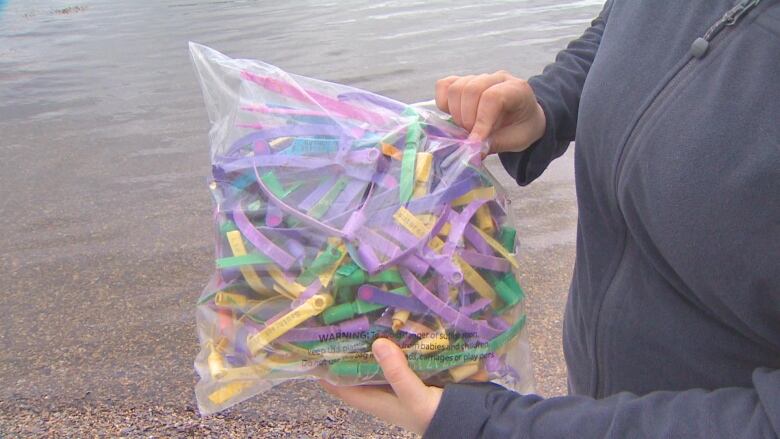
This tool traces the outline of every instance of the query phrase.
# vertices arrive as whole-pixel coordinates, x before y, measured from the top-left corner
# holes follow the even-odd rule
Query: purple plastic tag
[[[260,233],[248,219],[242,210],[238,209],[233,211],[233,218],[237,227],[245,237],[256,249],[269,257],[286,270],[289,270],[295,262],[295,258],[276,245],[269,239]]]
[[[357,248],[357,252],[360,257],[359,264],[366,268],[369,273],[374,274],[379,271],[378,268],[381,264],[376,254],[373,250],[370,245],[364,244],[360,244]]]
[[[467,224],[464,230],[464,236],[469,243],[477,249],[481,253],[488,255],[492,255],[493,253],[492,249],[488,243],[484,239],[476,230],[474,226],[470,224]]]
[[[283,218],[283,214],[280,208],[273,203],[268,203],[265,218],[265,222],[267,226],[272,227],[276,227],[282,224]]]
[[[410,292],[433,312],[441,317],[445,321],[462,331],[476,333],[478,338],[483,341],[491,340],[503,332],[491,327],[484,321],[476,321],[459,312],[447,304],[427,290],[412,273],[402,268],[401,267],[400,272]]]
[[[463,314],[469,316],[483,310],[489,306],[493,302],[487,298],[480,298],[470,304],[459,307],[459,311]]]
[[[345,212],[349,207],[352,201],[366,189],[367,183],[360,181],[350,180],[338,196],[333,202],[326,212],[326,214],[330,212],[341,213]]]
[[[410,311],[410,312],[420,314],[426,314],[428,311],[425,306],[413,297],[405,296],[385,291],[372,285],[367,284],[360,287],[357,294],[359,299],[367,302],[380,304]]]
[[[366,220],[365,215],[360,211],[356,211],[351,214],[349,218],[343,227],[342,230],[346,239],[351,240],[355,239],[355,232],[362,227]]]
[[[291,307],[294,308],[299,306],[303,304],[307,300],[322,290],[322,285],[317,277],[310,285],[309,284],[306,288],[299,296],[298,298],[293,301]]]
[[[474,267],[500,272],[506,272],[510,271],[511,267],[510,263],[504,258],[491,256],[470,250],[467,249],[460,252],[460,257],[466,262]]]
[[[482,199],[473,201],[466,206],[459,214],[451,209],[449,212],[449,220],[451,227],[442,253],[449,256],[452,254],[458,245],[462,237],[465,228],[469,223],[471,219],[479,208],[485,204],[486,200]]]
[[[336,182],[338,178],[334,175],[331,175],[320,183],[308,196],[298,204],[298,208],[304,211],[308,211],[321,199],[325,196],[325,195]]]

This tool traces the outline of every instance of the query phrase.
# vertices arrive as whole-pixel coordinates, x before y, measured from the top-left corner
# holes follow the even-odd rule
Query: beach
[[[259,59],[298,74],[359,87],[406,102],[432,100],[436,78],[506,69],[523,78],[537,73],[599,13],[599,1],[443,2],[272,2],[88,1],[81,3],[12,0],[0,5],[0,179],[2,191],[0,234],[0,346],[0,437],[398,437],[415,436],[337,402],[312,382],[289,382],[213,417],[199,417],[192,390],[197,379],[192,363],[199,349],[194,318],[195,303],[214,268],[212,206],[209,192],[208,117],[187,48],[188,40],[206,44],[230,56]],[[537,392],[547,396],[566,394],[566,372],[561,346],[561,320],[573,266],[577,214],[573,173],[573,153],[571,149],[530,186],[518,187],[493,156],[487,166],[509,193],[518,233],[521,286],[525,289]]]

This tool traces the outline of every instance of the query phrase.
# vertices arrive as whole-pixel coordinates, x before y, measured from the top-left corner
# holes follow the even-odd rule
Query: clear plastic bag
[[[215,203],[216,272],[197,303],[197,324],[201,350],[194,364],[201,379],[195,388],[201,414],[217,412],[289,379],[318,377],[342,385],[385,383],[369,347],[376,337],[389,337],[405,350],[411,367],[429,384],[443,385],[449,382],[497,380],[513,389],[528,390],[532,381],[525,325],[524,294],[517,281],[516,238],[507,209],[506,195],[481,163],[484,144],[466,140],[467,133],[452,123],[446,114],[420,106],[410,106],[359,89],[289,74],[263,62],[232,59],[204,46],[190,43],[190,49],[200,80],[210,120],[212,176],[209,184]]]

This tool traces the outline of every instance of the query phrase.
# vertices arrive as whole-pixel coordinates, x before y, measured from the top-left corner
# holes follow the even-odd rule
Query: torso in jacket
[[[730,0],[677,2],[619,1],[612,3],[600,43],[581,93],[576,132],[575,168],[579,213],[576,267],[566,311],[564,342],[572,392],[600,397],[622,391],[642,394],[655,390],[709,389],[751,385],[751,373],[758,367],[780,368],[780,3],[766,0],[715,35],[701,58],[689,56],[691,45],[735,4]]]
[[[564,350],[569,370],[570,396],[549,398],[518,394],[491,383],[460,383],[446,386],[425,437],[642,438],[672,437],[707,438],[780,438],[780,0],[694,0],[688,1],[612,0],[578,39],[572,41],[541,74],[528,80],[548,120],[544,135],[525,151],[498,154],[503,164],[519,184],[529,184],[576,138],[575,173],[579,214],[576,263],[564,322]],[[751,8],[746,14],[732,8],[737,1]]]

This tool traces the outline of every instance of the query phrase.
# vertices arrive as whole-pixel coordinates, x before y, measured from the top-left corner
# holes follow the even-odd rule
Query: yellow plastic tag
[[[338,246],[338,249],[341,253],[341,257],[331,266],[319,275],[320,282],[323,287],[327,287],[335,274],[336,270],[340,267],[344,260],[347,255],[347,250],[343,243]]]
[[[478,228],[488,233],[493,233],[495,230],[492,217],[489,210],[488,206],[482,204],[477,210],[475,214]]]
[[[493,305],[495,307],[496,293],[483,277],[470,265],[457,256],[456,255],[455,260],[460,267],[466,282],[477,291],[478,294],[493,301]]]
[[[415,182],[412,195],[413,195],[413,198],[418,198],[427,194],[428,192],[428,186],[426,182]]]
[[[221,379],[225,374],[225,369],[224,360],[221,354],[212,346],[211,351],[208,356],[207,359],[208,368],[211,376],[215,379]]]
[[[448,371],[452,378],[455,383],[459,382],[477,373],[480,369],[480,365],[479,361],[472,361],[456,367],[449,369]]]
[[[430,227],[436,222],[438,218],[431,214],[421,214],[415,216],[420,219],[426,226],[426,227]],[[443,236],[448,236],[451,230],[451,225],[449,222],[445,222],[439,230],[438,235]]]
[[[312,353],[310,350],[302,348],[292,343],[287,343],[281,342],[277,344],[283,349],[288,352],[297,356],[304,359],[308,359],[317,358],[318,354],[320,356],[322,355],[318,353]]]
[[[451,204],[451,206],[456,207],[466,205],[477,199],[484,199],[488,200],[495,199],[496,193],[495,188],[491,186],[486,187],[482,187],[474,189],[459,197],[454,200]]]
[[[437,217],[431,214],[420,214],[414,216],[419,219],[424,225],[427,228],[431,227],[436,221]]]
[[[415,172],[415,180],[419,182],[426,182],[429,180],[432,166],[433,157],[432,153],[424,152],[417,153]]]
[[[290,295],[296,298],[307,288],[294,281],[288,280],[278,267],[272,265],[268,265],[267,270],[278,286],[285,290],[288,294],[280,293],[284,295]],[[274,289],[279,292],[277,288]]]
[[[405,207],[401,206],[394,214],[392,218],[416,237],[421,238],[428,232],[428,229],[421,219],[416,217],[409,211]]]
[[[274,370],[288,370],[297,369],[302,372],[308,368],[301,367],[301,362],[296,359],[291,360],[287,359],[280,360],[270,356],[263,359],[261,363],[248,366],[229,368],[224,369],[221,379],[225,381],[250,380],[255,380],[268,374]]]
[[[410,311],[401,309],[396,311],[395,312],[392,317],[392,330],[394,333],[401,329],[407,322],[410,315]]]
[[[234,381],[236,382],[231,382],[211,393],[208,397],[211,402],[216,405],[221,405],[233,398],[252,385],[252,381]]]
[[[292,141],[294,139],[291,137],[281,137],[273,140],[269,142],[269,144],[272,148],[276,149],[281,147],[286,146],[287,143]]]
[[[394,219],[411,233],[420,238],[424,236],[428,233],[429,229],[422,220],[414,215],[404,207],[400,207],[394,215]],[[441,239],[435,236],[428,241],[428,247],[437,253],[445,244]],[[462,265],[464,264],[470,268],[476,276],[483,281],[486,286],[487,284],[472,267],[456,256],[456,260]],[[488,289],[492,292],[492,290],[488,285]],[[464,277],[467,275],[464,271]]]
[[[403,227],[418,238],[421,238],[429,232],[429,228],[422,220],[411,213],[410,211],[403,207],[400,207],[393,215],[394,219]],[[439,250],[444,246],[444,242],[438,237],[434,236],[429,240],[428,247],[435,251]]]
[[[244,296],[243,294],[239,294],[226,291],[221,291],[215,294],[214,301],[215,305],[223,307],[245,308],[252,302],[257,302],[255,301],[251,301]]]
[[[313,296],[297,307],[277,320],[271,323],[258,333],[247,338],[248,346],[252,355],[255,355],[263,350],[266,346],[279,337],[306,320],[320,313],[333,304],[334,298],[328,294],[318,294]]]
[[[496,294],[492,288],[482,276],[470,265],[457,256],[455,256],[455,260],[458,264],[463,272],[464,280],[470,285],[482,296],[490,299],[495,302]],[[429,231],[423,222],[404,207],[400,207],[393,216],[397,222],[417,237],[422,237]],[[435,251],[439,251],[444,246],[444,242],[439,237],[434,237],[428,242],[428,247]]]
[[[428,244],[428,247],[437,252],[443,247],[445,243],[440,238],[436,237],[432,237]]]
[[[282,296],[291,300],[294,300],[298,297],[296,297],[291,294],[286,290],[278,285],[279,284],[273,284],[273,289],[278,295]]]
[[[402,329],[409,331],[413,331],[415,333],[420,334],[424,334],[433,332],[433,330],[427,326],[421,323],[411,320],[407,320]]]
[[[272,293],[264,284],[252,267],[248,265],[239,267],[244,278],[252,289],[259,293],[267,294]],[[243,256],[247,254],[240,231],[233,230],[226,233],[229,245],[234,256]]]

